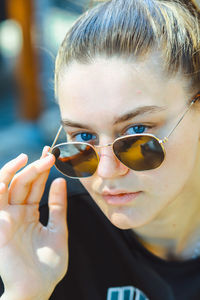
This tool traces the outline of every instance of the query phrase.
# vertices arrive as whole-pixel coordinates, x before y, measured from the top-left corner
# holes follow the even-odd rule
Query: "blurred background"
[[[60,117],[59,110],[54,98],[54,64],[57,51],[67,31],[72,24],[78,17],[82,13],[91,5],[90,0],[0,0],[0,167],[2,167],[5,163],[23,152],[29,155],[29,162],[39,158],[44,145],[51,145],[60,124]],[[51,176],[57,176],[56,173]]]

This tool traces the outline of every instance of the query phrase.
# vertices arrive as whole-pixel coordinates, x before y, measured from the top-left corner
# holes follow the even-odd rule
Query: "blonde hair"
[[[59,76],[64,67],[75,61],[84,64],[91,63],[95,57],[100,56],[110,57],[117,56],[123,58],[132,58],[137,59],[144,58],[154,50],[159,50],[161,55],[163,68],[171,77],[180,72],[191,81],[190,89],[199,89],[200,75],[200,29],[199,14],[192,4],[186,0],[161,0],[110,0],[99,4],[85,12],[74,24],[67,34],[60,48],[56,59],[55,76],[55,92],[57,95],[57,89]]]

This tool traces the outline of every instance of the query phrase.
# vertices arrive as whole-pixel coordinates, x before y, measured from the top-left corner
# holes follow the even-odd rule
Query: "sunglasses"
[[[112,147],[113,152],[119,161],[131,170],[138,171],[142,171],[151,170],[159,167],[165,159],[165,150],[163,144],[167,142],[170,136],[182,120],[191,107],[200,97],[200,92],[191,100],[190,104],[174,127],[164,139],[160,139],[151,134],[136,134],[123,136],[115,139],[113,143],[101,146],[102,145],[94,146],[86,142],[67,142],[55,145],[63,126],[61,125],[52,144],[50,151],[56,158],[55,165],[58,170],[65,175],[71,178],[86,178],[92,176],[97,170],[99,162],[99,155],[97,150],[104,147]]]

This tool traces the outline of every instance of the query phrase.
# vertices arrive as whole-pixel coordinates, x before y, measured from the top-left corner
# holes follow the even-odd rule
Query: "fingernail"
[[[58,177],[60,178],[56,178],[54,181],[58,184],[62,184],[60,185],[66,184],[66,180],[64,178]]]
[[[42,153],[43,154],[47,153],[49,151],[50,147],[48,146],[44,146]]]
[[[53,167],[53,165],[55,161],[53,158],[54,157],[51,153],[50,155],[48,155],[35,162],[36,167],[38,167],[41,172],[47,169],[47,168],[49,169],[52,165]]]
[[[54,180],[54,184],[57,184],[55,186],[57,191],[59,192],[61,188],[62,189],[66,184],[66,182],[64,178],[57,178]]]
[[[49,154],[42,159],[44,160],[48,160],[46,161],[51,160],[52,160],[52,156],[54,159],[54,155],[50,153],[48,153]]]
[[[17,159],[21,160],[23,158],[27,158],[27,155],[23,153],[22,153],[15,159],[19,160]]]

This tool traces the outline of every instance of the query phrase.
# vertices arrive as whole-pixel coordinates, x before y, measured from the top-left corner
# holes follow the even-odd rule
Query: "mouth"
[[[127,192],[122,192],[116,193],[118,192],[113,193],[105,192],[107,193],[102,193],[102,196],[105,202],[110,205],[117,205],[115,206],[123,205],[127,204],[135,200],[142,192],[140,191],[136,192],[129,193]]]

